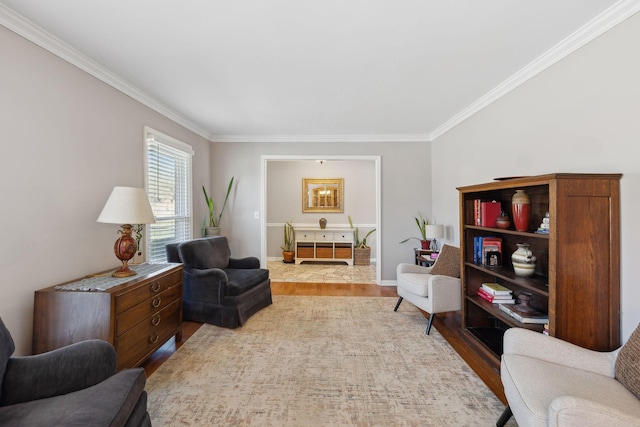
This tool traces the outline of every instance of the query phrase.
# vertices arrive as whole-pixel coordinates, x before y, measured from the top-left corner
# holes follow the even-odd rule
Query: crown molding
[[[62,41],[21,16],[0,2],[0,24],[19,35],[84,71],[198,135],[213,142],[396,142],[431,142],[476,113],[607,31],[640,11],[640,0],[621,0],[615,4],[489,92],[452,117],[429,134],[371,135],[215,135],[195,123],[144,92]]]
[[[433,141],[476,113],[537,75],[612,28],[640,11],[640,0],[621,0],[596,17],[559,43],[470,105],[448,120],[428,135],[428,140]]]
[[[320,143],[343,142],[430,142],[428,134],[400,134],[398,135],[212,135],[210,139],[213,142],[273,142]]]
[[[6,6],[0,3],[0,24],[10,30],[75,66],[146,106],[206,139],[210,139],[212,134],[157,100],[151,97],[141,90],[80,52],[15,12]]]

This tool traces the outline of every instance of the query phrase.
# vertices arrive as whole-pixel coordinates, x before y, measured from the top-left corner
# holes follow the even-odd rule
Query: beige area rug
[[[274,304],[256,314],[241,328],[233,330],[204,325],[147,380],[148,405],[154,427],[171,426],[492,426],[503,411],[502,404],[433,327],[430,337],[425,335],[426,318],[407,301],[394,313],[395,298],[368,297],[274,296]]]

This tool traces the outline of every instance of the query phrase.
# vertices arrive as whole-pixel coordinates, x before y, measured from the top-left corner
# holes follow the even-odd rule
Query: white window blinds
[[[192,151],[191,146],[145,127],[145,159],[146,189],[156,222],[147,226],[146,241],[146,253],[147,261],[153,263],[166,262],[165,246],[169,243],[184,241],[192,238]]]

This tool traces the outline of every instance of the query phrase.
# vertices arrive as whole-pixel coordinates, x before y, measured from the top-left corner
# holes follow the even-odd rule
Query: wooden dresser
[[[88,339],[102,339],[114,345],[118,359],[118,370],[138,366],[170,338],[175,335],[177,341],[181,340],[183,277],[182,264],[145,264],[131,267],[139,274],[125,279],[110,278],[111,271],[49,287],[35,292],[34,305],[33,353],[38,354]]]

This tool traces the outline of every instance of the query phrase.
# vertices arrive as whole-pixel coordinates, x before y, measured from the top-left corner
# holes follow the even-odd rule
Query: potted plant
[[[421,237],[420,238],[414,237],[410,237],[400,242],[400,243],[404,243],[412,239],[420,240],[422,249],[429,249],[429,241],[426,235],[426,227],[428,224],[428,220],[418,211],[419,217],[414,218],[417,225],[419,229]]]
[[[283,258],[283,262],[288,263],[294,263],[294,258],[295,252],[293,249],[293,240],[294,230],[293,225],[289,222],[284,223],[284,244],[285,245],[281,246]]]
[[[359,231],[358,227],[354,227],[352,220],[350,216],[348,216],[348,220],[351,228],[354,229],[354,265],[370,265],[370,258],[371,248],[367,245],[366,240],[369,236],[375,232],[375,228],[370,230],[360,241]]]
[[[209,222],[208,226],[205,226],[205,236],[212,236],[220,234],[220,221],[228,200],[232,187],[234,181],[234,177],[232,177],[229,183],[224,201],[222,207],[219,214],[216,214],[215,205],[212,197],[209,197],[204,186],[202,187],[205,199],[208,207],[209,213]],[[206,218],[205,221],[206,224]]]

